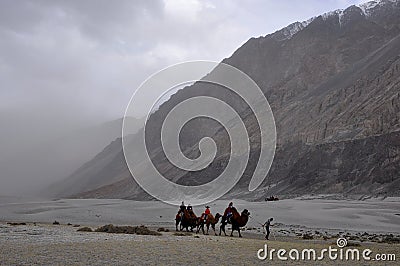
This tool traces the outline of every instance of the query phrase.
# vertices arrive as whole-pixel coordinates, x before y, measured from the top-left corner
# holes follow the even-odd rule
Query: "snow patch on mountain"
[[[325,20],[331,17],[336,16],[338,17],[338,20],[341,27],[342,23],[342,18],[344,14],[344,9],[339,9],[337,10],[325,13],[322,16],[322,18]]]
[[[282,29],[274,33],[273,35],[277,40],[281,41],[290,39],[296,34],[304,29],[319,16],[315,16],[305,21],[293,23]],[[383,6],[387,4],[392,4],[400,2],[400,0],[374,0],[361,4],[357,6],[366,17],[370,16],[373,11],[376,7]],[[346,12],[346,9],[339,9],[322,14],[321,16],[324,21],[332,17],[337,17],[340,27],[342,27],[343,23],[343,18]]]
[[[378,7],[388,5],[386,4],[391,4],[400,2],[400,0],[373,0],[375,1],[370,1],[359,5],[357,6],[366,17],[370,16],[374,9]],[[321,15],[324,20],[326,20],[329,18],[334,17],[338,17],[338,21],[340,25],[341,26],[342,26],[343,18],[347,9],[338,9],[333,11],[325,13]]]
[[[291,24],[282,30],[283,35],[287,38],[284,39],[289,39],[297,33],[302,30],[306,27],[311,23],[313,19],[309,19],[309,20],[301,22],[296,22]]]
[[[382,6],[388,3],[396,3],[400,1],[398,0],[374,0],[376,1],[372,1],[361,4],[358,7],[361,9],[365,16],[370,16],[374,8],[379,7],[377,6]]]

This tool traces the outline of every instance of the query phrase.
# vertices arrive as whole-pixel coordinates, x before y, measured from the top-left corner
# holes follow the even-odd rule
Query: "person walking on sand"
[[[264,228],[265,226],[266,234],[265,238],[268,240],[269,240],[270,230],[270,226],[274,226],[270,223],[273,221],[273,218],[269,218],[265,223],[263,226]]]

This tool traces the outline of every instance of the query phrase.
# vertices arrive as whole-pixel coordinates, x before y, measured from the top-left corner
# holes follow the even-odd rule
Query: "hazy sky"
[[[233,0],[211,1],[189,0],[127,0],[110,1],[106,0],[79,1],[1,0],[0,8],[0,160],[15,150],[22,150],[27,146],[42,142],[88,123],[93,124],[121,117],[132,94],[142,81],[156,71],[169,65],[188,60],[211,60],[218,61],[229,56],[240,46],[250,38],[266,35],[296,21],[302,21],[322,13],[362,2],[358,0]]]
[[[46,119],[57,117],[61,119],[76,119],[80,117],[103,117],[107,119],[121,117],[132,93],[147,76],[157,70],[172,64],[187,60],[208,59],[218,61],[228,56],[248,39],[268,34],[295,21],[300,21],[327,11],[345,7],[361,1],[353,0],[283,0],[217,1],[183,0],[153,1],[144,0],[136,1],[109,1],[105,0],[83,1],[25,1],[1,0],[0,8],[0,112],[4,114],[17,112],[35,119],[39,117]]]

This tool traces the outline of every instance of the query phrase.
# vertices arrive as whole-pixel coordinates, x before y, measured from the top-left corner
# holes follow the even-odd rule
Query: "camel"
[[[180,223],[182,219],[183,214],[182,212],[178,212],[175,218],[176,230],[177,232],[178,230],[178,226]]]
[[[178,226],[180,222],[180,231],[182,231],[185,227],[188,232],[190,226],[193,233],[193,228],[197,226],[198,224],[198,219],[196,215],[195,215],[193,211],[184,210],[183,214],[182,212],[180,212],[178,213],[175,218],[176,222],[176,231],[178,231]]]
[[[217,234],[215,229],[215,225],[219,222],[220,217],[222,217],[222,215],[218,213],[217,213],[215,217],[211,214],[208,215],[206,221],[204,222],[204,220],[200,218],[199,219],[198,223],[197,232],[195,233],[198,233],[201,227],[203,234],[208,234],[209,234],[209,230],[210,224],[216,236]],[[206,233],[204,231],[204,224],[206,225],[207,231]]]
[[[245,225],[247,224],[250,214],[250,212],[246,209],[243,210],[241,214],[240,215],[234,206],[232,209],[232,215],[231,219],[232,229],[230,236],[232,237],[235,230],[237,230],[239,234],[239,237],[243,237],[241,236],[240,227],[246,226]],[[228,222],[227,222],[225,218],[223,218],[221,222],[220,230],[219,235],[221,235],[221,231],[224,232],[224,233],[226,237],[225,227]]]

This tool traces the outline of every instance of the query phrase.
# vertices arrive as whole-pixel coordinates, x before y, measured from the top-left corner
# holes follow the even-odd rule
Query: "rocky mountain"
[[[381,0],[330,12],[303,22],[296,22],[283,29],[264,37],[250,39],[231,56],[222,61],[238,68],[250,76],[261,88],[269,101],[276,120],[278,143],[276,154],[271,170],[263,184],[256,191],[248,192],[247,187],[259,155],[259,135],[257,121],[247,105],[242,100],[225,89],[202,83],[196,83],[177,92],[152,115],[147,123],[149,129],[149,151],[157,168],[171,179],[180,184],[201,184],[214,178],[226,167],[230,148],[225,130],[212,120],[196,119],[182,129],[180,142],[185,154],[195,157],[198,153],[197,146],[198,140],[205,136],[213,137],[219,148],[216,160],[206,169],[196,172],[185,172],[168,164],[158,142],[161,124],[167,114],[177,103],[196,95],[209,95],[223,100],[237,109],[245,124],[251,140],[250,160],[242,179],[226,196],[260,199],[272,194],[287,196],[330,193],[349,195],[399,195],[400,187],[400,0]],[[73,175],[70,180],[91,176],[93,182],[74,194],[81,196],[142,198],[145,194],[132,180],[124,162],[120,140],[113,144],[113,157],[104,154],[109,147]],[[108,179],[109,183],[102,186],[96,185],[97,180]]]

